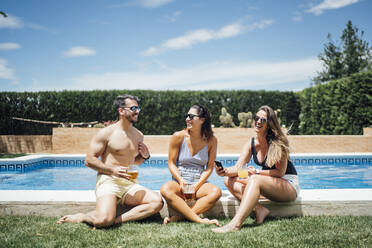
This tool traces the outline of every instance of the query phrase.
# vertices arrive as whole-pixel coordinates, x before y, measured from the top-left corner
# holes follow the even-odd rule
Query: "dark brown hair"
[[[190,108],[192,108],[196,109],[198,114],[199,118],[204,118],[204,121],[202,125],[201,132],[201,136],[208,141],[209,141],[212,136],[213,138],[213,133],[211,125],[211,115],[207,107],[204,106],[199,104],[195,104]]]
[[[128,99],[135,100],[138,104],[139,100],[138,97],[127,94],[123,94],[125,95],[119,95],[114,101],[114,105],[117,112],[119,108],[123,108],[126,107],[126,99]]]

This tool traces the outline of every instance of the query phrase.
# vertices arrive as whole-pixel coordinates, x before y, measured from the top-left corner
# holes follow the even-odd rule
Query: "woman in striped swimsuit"
[[[178,211],[183,216],[172,216],[164,218],[164,224],[177,221],[185,218],[191,221],[199,223],[219,225],[217,220],[210,220],[206,218],[201,218],[199,215],[211,208],[221,195],[221,190],[216,186],[207,181],[213,170],[214,162],[216,158],[217,144],[217,140],[211,128],[211,117],[207,108],[197,104],[190,108],[186,115],[185,113],[186,129],[174,133],[170,141],[168,159],[168,166],[173,178],[173,180],[166,183],[161,187],[160,191],[169,206]],[[192,185],[194,193],[192,197],[194,201],[191,205],[186,202],[185,185]]]

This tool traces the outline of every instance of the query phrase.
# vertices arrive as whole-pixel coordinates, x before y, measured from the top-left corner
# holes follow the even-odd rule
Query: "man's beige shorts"
[[[101,174],[100,173],[97,177],[96,185],[95,189],[96,199],[104,195],[108,195],[109,194],[117,196],[119,200],[118,199],[118,204],[123,204],[126,195],[130,190],[130,189],[138,187],[139,185],[137,180],[130,180],[123,178],[118,178],[118,177]]]

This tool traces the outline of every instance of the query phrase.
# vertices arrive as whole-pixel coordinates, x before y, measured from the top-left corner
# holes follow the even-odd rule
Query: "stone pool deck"
[[[323,215],[332,216],[372,216],[372,189],[319,189],[314,190],[301,190],[300,194],[296,201],[287,203],[280,203],[267,200],[259,200],[263,205],[270,209],[272,216],[319,216]],[[51,191],[45,190],[40,191],[32,190],[20,190],[14,191],[4,190],[0,190],[0,215],[20,215],[25,216],[29,215],[52,216],[56,217],[79,212],[87,212],[95,209],[95,198],[94,191],[61,191],[55,190]],[[204,214],[207,217],[233,217],[240,203],[227,191],[224,191],[222,196],[212,209]],[[165,204],[160,213],[162,217],[167,216],[174,211]]]

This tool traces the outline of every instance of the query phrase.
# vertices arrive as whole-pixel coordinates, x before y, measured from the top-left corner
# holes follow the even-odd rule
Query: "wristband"
[[[151,159],[149,158],[151,157],[149,153],[149,156],[147,158],[143,157],[141,153],[140,156],[145,160]]]
[[[256,174],[260,174],[260,170],[258,169],[256,169]]]

